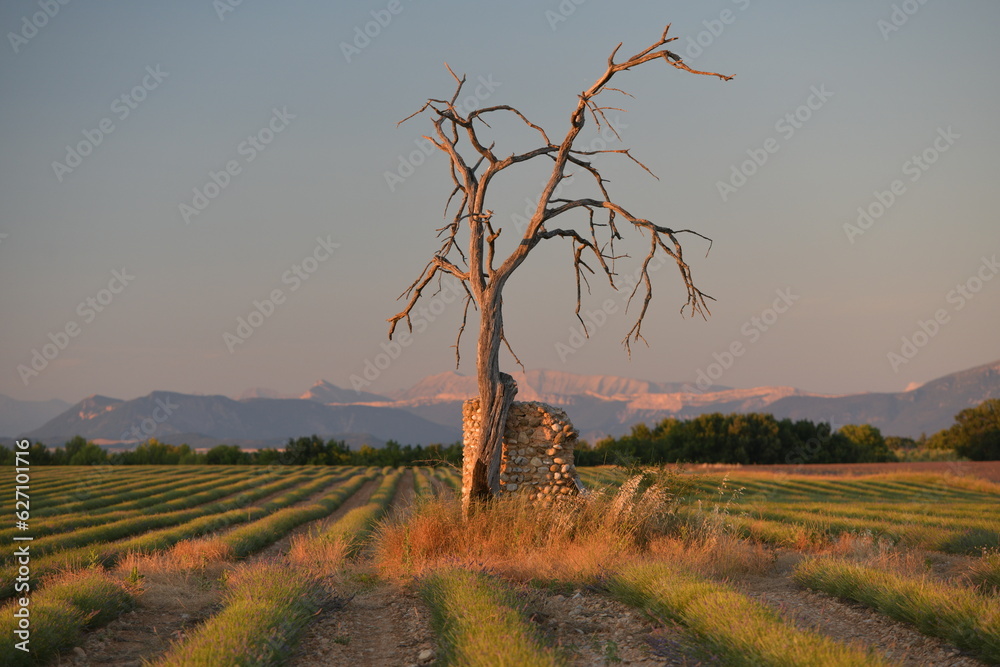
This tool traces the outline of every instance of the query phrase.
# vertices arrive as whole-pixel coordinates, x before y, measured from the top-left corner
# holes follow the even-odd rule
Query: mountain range
[[[289,437],[313,435],[343,439],[355,447],[365,444],[379,446],[390,439],[406,444],[451,443],[461,438],[461,404],[476,393],[476,377],[447,372],[424,378],[413,387],[387,395],[358,392],[321,381],[296,398],[263,388],[250,389],[237,399],[159,391],[129,401],[93,395],[71,407],[59,401],[37,402],[18,401],[0,395],[0,434],[17,435],[59,446],[75,434],[108,446],[126,446],[151,437],[170,443],[206,447],[223,442],[248,448],[283,445]],[[831,422],[834,426],[868,423],[878,427],[883,434],[915,437],[951,426],[955,413],[991,398],[1000,398],[1000,365],[999,361],[948,375],[903,392],[821,395],[787,387],[758,387],[745,390],[713,385],[699,391],[688,385],[598,375],[588,376],[548,370],[535,370],[516,374],[519,401],[540,401],[564,408],[584,438],[592,441],[608,435],[622,435],[638,422],[652,424],[668,417],[688,418],[711,412],[769,412],[777,417]]]

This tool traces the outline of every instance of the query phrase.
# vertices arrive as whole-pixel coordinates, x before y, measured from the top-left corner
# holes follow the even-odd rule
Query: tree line
[[[652,427],[637,423],[626,436],[602,439],[592,446],[581,440],[575,454],[576,465],[679,462],[700,463],[779,464],[883,462],[908,459],[914,451],[946,453],[974,460],[1000,460],[1000,399],[992,399],[956,414],[954,425],[931,436],[918,438],[885,437],[872,425],[846,425],[834,430],[828,422],[780,420],[767,413],[731,414],[712,413],[685,420],[667,418]],[[236,445],[218,445],[205,452],[196,452],[186,444],[170,445],[152,439],[129,451],[110,452],[78,435],[60,448],[49,448],[38,441],[30,446],[29,459],[33,465],[86,465],[103,464],[144,465],[340,465],[381,466],[461,464],[462,444],[401,445],[392,439],[380,448],[365,445],[354,451],[343,441],[312,436],[290,439],[283,450],[270,448],[246,452]],[[14,465],[14,451],[0,446],[0,463]]]
[[[578,465],[678,462],[703,463],[775,464],[884,462],[953,456],[976,460],[1000,460],[1000,399],[990,399],[977,406],[963,410],[955,416],[955,424],[929,437],[923,435],[918,439],[890,436],[885,438],[878,428],[870,425],[845,425],[834,431],[829,423],[803,420],[778,419],[767,413],[729,414],[712,413],[685,420],[666,418],[651,429],[645,424],[634,425],[628,435],[600,440],[595,446],[577,448],[575,459]]]
[[[175,445],[163,443],[153,439],[140,444],[134,450],[110,452],[78,435],[59,448],[50,448],[40,442],[31,443],[28,460],[34,465],[341,465],[378,466],[431,465],[440,463],[461,464],[462,444],[401,445],[392,439],[379,449],[366,444],[354,451],[343,441],[332,439],[326,441],[315,435],[289,440],[283,450],[271,448],[245,451],[236,445],[220,444],[204,452],[196,452],[188,444]],[[0,460],[6,465],[14,465],[13,450],[0,446]]]
[[[877,428],[867,425],[846,425],[835,431],[827,422],[815,423],[809,420],[777,420],[773,415],[760,413],[732,414],[711,413],[685,420],[666,418],[651,428],[645,424],[636,424],[626,436],[602,439],[592,447],[577,449],[575,458],[578,465],[675,462],[702,463],[756,464],[847,463],[897,461],[896,457]]]

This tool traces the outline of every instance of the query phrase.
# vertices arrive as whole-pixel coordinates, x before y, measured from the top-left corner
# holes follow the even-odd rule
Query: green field
[[[31,653],[15,649],[18,567],[12,548],[0,557],[3,641],[0,664],[57,664],[82,653],[112,665],[115,659],[168,665],[363,664],[546,665],[616,664],[623,661],[671,664],[797,665],[1000,664],[1000,486],[974,478],[906,473],[848,477],[739,472],[730,475],[589,468],[580,473],[592,493],[544,508],[513,499],[461,518],[455,495],[460,480],[453,469],[319,467],[39,467],[32,471],[30,529],[0,528],[5,543],[31,545]],[[13,499],[13,474],[0,481],[4,499]],[[15,535],[31,535],[32,542],[13,542]]]

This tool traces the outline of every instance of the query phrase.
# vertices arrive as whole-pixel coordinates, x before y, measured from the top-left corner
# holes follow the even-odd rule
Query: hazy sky
[[[235,395],[252,386],[299,394],[321,377],[346,388],[369,367],[370,391],[388,391],[455,367],[452,346],[461,308],[441,298],[429,304],[427,323],[395,360],[380,354],[398,297],[439,245],[434,236],[450,186],[443,154],[423,155],[417,140],[431,128],[426,115],[395,126],[429,97],[449,97],[455,86],[443,63],[468,76],[465,105],[510,103],[561,138],[576,95],[591,84],[620,40],[623,56],[644,49],[672,22],[675,48],[693,66],[737,75],[731,82],[687,75],[655,61],[616,79],[634,98],[608,98],[630,110],[618,118],[620,137],[661,179],[614,155],[599,160],[618,203],[663,225],[697,230],[715,241],[684,238],[697,284],[716,299],[708,322],[678,315],[684,297],[675,268],[655,273],[655,300],[644,330],[652,346],[634,346],[631,363],[619,344],[636,314],[600,280],[583,309],[612,311],[582,347],[573,333],[574,289],[568,244],[556,239],[537,249],[511,281],[505,298],[507,334],[526,367],[694,383],[702,372],[729,386],[788,385],[823,393],[890,391],[1000,358],[1000,302],[997,158],[1000,153],[999,3],[994,0],[919,3],[915,0],[620,2],[593,0],[286,2],[186,0],[89,3],[15,0],[0,6],[0,202],[0,392],[16,398],[77,400],[94,393],[129,399],[157,389]],[[542,165],[498,182],[490,206],[504,227],[542,187]],[[498,153],[523,150],[535,139],[512,122],[494,124]],[[624,248],[636,258],[646,249],[646,238],[627,230]],[[474,373],[474,330],[464,344],[463,373]],[[572,193],[592,193],[580,177]],[[601,143],[592,127],[585,143]],[[260,325],[241,329],[239,317]]]

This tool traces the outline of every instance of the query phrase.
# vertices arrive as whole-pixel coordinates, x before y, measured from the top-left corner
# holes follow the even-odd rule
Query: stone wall
[[[501,494],[525,494],[529,499],[550,502],[556,497],[578,493],[584,489],[574,466],[574,450],[579,434],[563,410],[540,402],[513,402],[509,410],[503,443],[500,474]],[[473,462],[481,425],[478,399],[470,399],[463,404],[463,502],[468,502]]]

